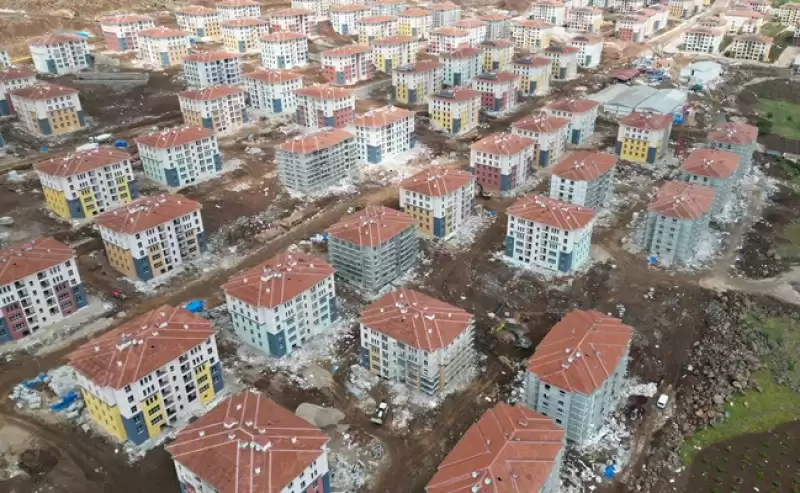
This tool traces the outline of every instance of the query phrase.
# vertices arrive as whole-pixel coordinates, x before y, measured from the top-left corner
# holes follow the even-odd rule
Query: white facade
[[[445,54],[439,58],[443,67],[443,84],[448,87],[455,86],[470,86],[474,77],[483,72],[480,50],[473,48],[463,48],[450,53]]]
[[[567,29],[572,31],[594,33],[598,32],[603,19],[602,10],[594,8],[574,8],[569,11],[567,19]]]
[[[297,100],[296,91],[303,87],[302,75],[290,72],[271,69],[272,70],[259,70],[249,73],[245,76],[250,105],[254,109],[273,115],[292,114],[297,110]]]
[[[219,20],[222,21],[244,18],[261,18],[261,5],[257,2],[252,2],[245,0],[229,0],[217,4],[216,8],[219,16]]]
[[[139,32],[139,43],[137,53],[137,58],[141,61],[148,64],[159,67],[166,67],[181,64],[185,56],[188,55],[191,44],[187,33],[179,30],[161,27],[145,30]]]
[[[568,138],[571,143],[576,144],[580,144],[584,143],[593,136],[595,129],[595,124],[597,119],[599,106],[596,102],[588,100],[561,100],[553,103],[545,108],[545,113],[556,117],[567,118],[570,122],[568,126]]]
[[[578,66],[584,68],[594,68],[598,67],[602,59],[603,46],[604,42],[602,37],[598,36],[574,36],[569,42],[569,46],[578,49]]]
[[[763,24],[763,14],[753,11],[733,11],[731,12],[725,12],[727,34],[731,35],[742,34],[758,34]]]
[[[11,66],[12,62],[8,52],[7,49],[0,47],[0,68],[3,68]]]
[[[373,77],[374,69],[370,47],[366,45],[349,45],[341,48],[337,48],[325,51],[321,53],[321,65],[323,70],[323,74],[328,83],[335,85],[353,85],[363,81],[369,80]]]
[[[430,33],[427,51],[429,54],[436,55],[443,53],[450,53],[459,48],[472,46],[473,48],[476,45],[470,32],[466,30],[453,27],[444,27],[435,29]]]
[[[331,8],[329,12],[329,17],[333,30],[338,33],[344,35],[353,35],[359,33],[359,21],[363,18],[369,16],[371,11],[370,7],[365,5],[346,5],[339,7]]]
[[[503,40],[511,38],[510,21],[510,16],[503,14],[488,14],[490,15],[479,16],[480,19],[487,23],[487,34],[486,39],[490,41]]]
[[[457,88],[444,90],[437,94],[430,96],[428,106],[431,117],[431,126],[435,129],[443,131],[455,136],[466,134],[479,126],[479,115],[481,107],[481,98],[479,92],[468,89],[457,87]]]
[[[310,86],[296,93],[298,109],[296,115],[300,124],[310,128],[317,128],[334,127],[339,128],[349,125],[353,120],[355,113],[355,98],[348,89],[329,86]]]
[[[374,40],[376,40],[398,35],[398,22],[396,17],[388,16],[371,16],[361,18],[357,24],[358,34],[358,43],[370,45]]]
[[[165,186],[176,187],[183,187],[220,173],[222,163],[217,139],[211,130],[196,128],[178,128],[165,130],[137,139],[140,158],[145,175],[150,179]]]
[[[465,225],[474,212],[474,202],[476,194],[476,184],[474,176],[465,171],[430,167],[401,182],[399,190],[399,205],[401,210],[420,220],[420,233],[427,234],[446,240],[456,235]],[[441,221],[441,231],[437,231],[437,225],[430,223],[431,218],[434,223]]]
[[[488,30],[487,23],[478,19],[463,19],[454,24],[453,27],[468,31],[470,34],[469,46],[477,47],[482,42],[486,40],[488,35],[487,32]]]
[[[527,58],[517,59],[513,64],[513,72],[520,76],[520,86],[522,94],[526,96],[537,96],[545,94],[549,91],[550,83],[550,76],[552,69],[552,62],[549,58],[541,57],[525,57]]]
[[[531,117],[512,123],[512,133],[534,139],[536,143],[536,150],[539,156],[534,160],[538,165],[543,167],[553,163],[565,153],[569,130],[569,120],[549,116],[545,113],[535,113]]]
[[[314,34],[316,25],[313,19],[315,12],[310,10],[290,8],[269,13],[269,32],[295,32],[309,36]],[[328,14],[331,15],[331,10]]]
[[[440,91],[443,87],[443,70],[440,63],[427,61],[429,62],[419,62],[413,65],[396,69],[392,73],[392,85],[394,92],[394,99],[406,104],[426,104],[428,100],[429,95]]]
[[[255,53],[259,51],[259,38],[269,33],[269,25],[266,21],[259,19],[242,18],[223,21],[221,22],[221,34],[224,47],[230,51],[238,53]]]
[[[12,67],[0,68],[0,115],[4,116],[12,113],[12,109],[8,92],[12,90],[35,85],[37,81],[34,71],[27,69]]]
[[[534,172],[532,164],[536,161],[534,142],[506,133],[495,133],[485,137],[471,146],[470,155],[470,168],[477,178],[477,182],[484,191],[497,192],[505,196],[511,193],[528,181]]]
[[[565,24],[566,20],[566,8],[564,3],[554,0],[539,0],[532,4],[528,13],[528,18],[541,20],[557,26],[561,26]]]
[[[89,68],[91,57],[89,47],[86,39],[76,35],[64,34],[54,34],[31,39],[28,43],[32,59],[35,69],[38,73],[59,75],[76,73]]]
[[[511,25],[511,34],[516,47],[521,50],[529,50],[532,52],[538,52],[549,46],[551,36],[553,29],[553,25],[541,20],[512,20]]]
[[[459,5],[450,2],[432,3],[433,13],[432,27],[435,28],[452,25],[459,21],[462,13]]]
[[[241,55],[233,52],[200,52],[186,56],[183,60],[183,74],[187,87],[194,89],[201,89],[215,85],[237,85],[242,83]]]
[[[413,8],[401,12],[397,14],[398,20],[398,33],[402,36],[410,36],[416,39],[427,39],[430,32],[433,27],[433,19],[432,12],[425,9]]]
[[[552,60],[552,80],[566,81],[576,78],[578,74],[578,49],[571,46],[551,46],[545,50],[544,55]]]
[[[190,6],[175,12],[178,28],[188,33],[192,36],[202,39],[218,40],[221,36],[219,15],[216,10],[204,7],[196,6]]]
[[[262,67],[269,69],[286,69],[303,66],[308,63],[308,41],[306,37],[297,33],[275,33],[262,36],[260,42],[260,57]]]
[[[9,95],[12,105],[20,121],[29,132],[38,135],[43,135],[40,121],[45,120],[49,121],[50,129],[52,134],[65,133],[61,130],[73,131],[86,125],[83,121],[83,112],[78,91],[63,91],[59,89],[39,98],[29,98],[14,94]],[[65,123],[60,130],[58,126],[59,118],[64,116],[78,121]]]
[[[248,121],[247,117],[244,91],[237,89],[232,86],[212,86],[198,91],[184,91],[179,94],[179,104],[186,123],[193,126],[211,128],[219,135],[229,134],[236,131]]]
[[[101,27],[108,49],[121,52],[128,51],[136,51],[138,48],[138,31],[155,27],[155,23],[153,19],[147,16],[129,15],[121,15],[105,18],[101,20]]]
[[[724,36],[723,31],[710,28],[695,28],[683,32],[681,41],[682,49],[686,51],[704,53],[718,53]]]
[[[410,111],[389,106],[384,106],[360,116],[355,120],[357,143],[362,160],[375,164],[379,164],[385,160],[410,149],[414,146],[415,114]]]
[[[416,63],[419,50],[419,41],[408,36],[396,36],[374,41],[372,48],[372,59],[375,66],[376,70],[389,74],[395,69],[405,65]]]

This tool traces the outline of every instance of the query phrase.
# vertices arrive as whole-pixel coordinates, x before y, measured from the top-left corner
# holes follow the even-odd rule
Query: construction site
[[[103,49],[99,18],[118,11],[152,16],[158,26],[178,27],[174,12],[187,5],[157,2],[23,2],[2,5],[0,41],[16,64],[28,64],[27,39],[61,31],[85,31],[96,50],[93,70],[45,77],[48,82],[79,90],[87,125],[73,134],[39,137],[8,116],[0,123],[7,150],[0,163],[0,247],[49,237],[72,248],[89,304],[75,315],[0,348],[0,490],[16,493],[177,492],[185,489],[170,450],[180,428],[166,425],[167,437],[144,448],[121,442],[92,423],[87,412],[65,413],[50,407],[65,395],[56,384],[80,391],[69,368],[74,351],[105,333],[159,308],[202,302],[202,317],[211,323],[226,388],[213,401],[250,389],[312,423],[327,437],[328,491],[352,493],[423,493],[464,433],[500,402],[523,406],[528,361],[550,330],[570,311],[590,309],[621,320],[632,329],[624,387],[601,427],[587,443],[565,445],[557,493],[796,491],[800,486],[800,469],[792,451],[800,447],[800,376],[795,368],[800,292],[800,231],[796,222],[800,195],[800,110],[800,85],[791,66],[674,51],[678,38],[702,19],[734,9],[734,0],[716,0],[689,17],[674,18],[644,42],[623,41],[615,33],[615,23],[627,13],[606,9],[601,18],[602,62],[566,81],[551,80],[545,94],[522,98],[507,114],[482,114],[476,127],[457,136],[441,131],[432,110],[394,101],[391,74],[380,72],[353,87],[355,120],[391,103],[414,111],[414,147],[376,164],[367,162],[325,193],[303,194],[283,187],[275,157],[284,144],[311,132],[293,114],[252,116],[241,128],[217,138],[223,169],[217,176],[170,189],[145,178],[136,139],[186,122],[177,94],[187,89],[181,66],[151,69],[128,52],[120,54]],[[506,253],[515,203],[524,195],[547,196],[555,168],[531,161],[534,172],[510,193],[491,192],[478,177],[473,213],[461,230],[448,239],[420,235],[414,266],[374,293],[337,280],[338,319],[328,331],[281,358],[263,354],[238,338],[224,285],[239,273],[287,251],[331,262],[329,231],[346,216],[377,206],[408,212],[401,190],[409,178],[429,168],[474,172],[474,144],[498,132],[517,133],[517,123],[563,99],[600,101],[591,135],[579,143],[567,142],[564,153],[596,151],[618,156],[607,202],[593,216],[588,260],[572,271],[547,271],[510,261]],[[98,220],[62,218],[49,208],[35,166],[44,159],[62,159],[101,133],[126,144],[140,195],[171,192],[200,203],[206,250],[176,270],[146,282],[125,277],[111,262]],[[444,394],[432,396],[380,378],[363,367],[361,312],[392,289],[413,290],[467,312],[474,318],[475,366]],[[690,263],[672,265],[657,260],[645,240],[646,221],[662,188],[685,174],[683,164],[692,153],[707,146],[711,129],[727,122],[758,127],[752,162],[718,212],[712,213]],[[653,104],[632,92],[678,91],[685,100],[663,112],[671,126],[654,162],[630,160],[620,147],[627,114]],[[295,69],[306,88],[327,81],[320,59],[325,50],[357,44],[355,37],[336,32],[330,20],[321,20],[308,42],[309,64]],[[493,4],[455,0],[463,18],[530,12],[536,2],[507,0]],[[719,75],[701,85],[685,76],[687,67],[705,60],[719,66]],[[279,0],[260,2],[262,14],[298,6]],[[470,491],[529,491],[520,486],[479,484]],[[381,402],[390,403],[389,417],[380,426],[370,419]],[[259,55],[248,53],[242,59],[243,74],[259,70]],[[437,60],[422,47],[417,61]],[[214,9],[216,2],[203,1],[194,4]],[[609,108],[631,106],[620,115]]]

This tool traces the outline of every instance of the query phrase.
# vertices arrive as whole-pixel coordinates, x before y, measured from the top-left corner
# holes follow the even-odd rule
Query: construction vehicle
[[[389,411],[389,404],[383,400],[376,408],[371,418],[371,422],[378,425],[383,425],[387,415]]]

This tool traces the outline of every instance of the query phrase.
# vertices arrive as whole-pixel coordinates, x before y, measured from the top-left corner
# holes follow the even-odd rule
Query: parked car
[[[669,396],[666,394],[661,394],[658,399],[656,405],[657,407],[661,409],[665,409],[667,404],[669,400]]]
[[[378,425],[383,425],[386,417],[389,411],[389,403],[382,401],[377,407],[372,416],[371,422]]]

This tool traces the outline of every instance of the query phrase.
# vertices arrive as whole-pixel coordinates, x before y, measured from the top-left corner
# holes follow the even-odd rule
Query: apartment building
[[[514,58],[514,46],[513,42],[507,39],[491,41],[482,41],[478,46],[481,52],[482,66],[483,71],[489,72],[498,71],[512,71],[512,66]]]
[[[471,33],[466,30],[448,26],[434,29],[430,32],[427,50],[428,54],[437,55],[444,53],[450,53],[460,48],[473,46]]]
[[[136,139],[143,171],[148,178],[164,186],[171,187],[181,187],[193,184],[200,180],[219,174],[222,168],[222,160],[216,136],[212,129],[199,127],[177,127],[151,133]]]
[[[521,405],[512,405],[499,401],[495,406],[484,412],[478,422],[471,425],[438,467],[437,471],[426,486],[425,493],[453,493],[455,485],[463,485],[463,490],[488,491],[511,472],[512,481],[518,485],[517,491],[544,493],[558,493],[560,489],[560,471],[565,443],[565,433],[548,418]],[[465,467],[465,458],[469,458],[469,467]]]
[[[291,8],[310,10],[315,13],[315,21],[318,22],[322,21],[328,18],[329,9],[332,3],[327,0],[291,0]]]
[[[263,112],[270,116],[290,114],[296,114],[298,101],[296,91],[303,87],[302,74],[285,70],[271,69],[259,69],[245,75],[249,104],[254,110]]]
[[[460,6],[452,2],[446,1],[442,2],[435,2],[430,5],[433,17],[432,22],[432,27],[435,28],[453,25],[461,19],[462,12]]]
[[[462,19],[452,25],[452,27],[468,31],[470,34],[470,46],[477,46],[487,38],[488,27],[486,22],[476,18],[472,18],[468,19]]]
[[[375,164],[379,164],[392,157],[411,149],[416,146],[415,121],[415,112],[392,106],[383,106],[356,117],[354,122],[356,130],[357,142],[361,160]]]
[[[702,53],[718,53],[721,44],[724,37],[724,32],[718,29],[703,27],[695,27],[687,30],[682,33],[681,48],[684,51]]]
[[[220,22],[220,17],[217,10],[201,6],[191,5],[175,11],[176,20],[179,29],[187,32],[191,36],[202,39],[219,40],[221,37]]]
[[[543,57],[529,57],[518,58],[513,64],[513,72],[520,76],[520,83],[521,95],[530,97],[542,95],[548,93],[550,86],[550,75],[552,71],[552,62],[549,58]]]
[[[240,491],[254,493],[264,484],[284,493],[331,492],[331,484],[326,445],[328,437],[315,426],[257,392],[245,391],[227,399],[178,433],[174,441],[166,447],[174,462],[181,492],[223,492],[231,485],[241,485]]]
[[[310,36],[316,33],[315,11],[306,9],[288,8],[269,13],[269,30],[266,32],[294,32],[302,34],[306,36]],[[331,15],[336,7],[330,6],[329,15]]]
[[[297,253],[283,252],[255,267],[247,269],[233,276],[222,288],[225,293],[226,305],[231,315],[234,331],[240,340],[267,356],[278,357],[290,355],[321,334],[328,331],[333,323],[339,318],[334,281],[334,268],[322,260],[301,252]]]
[[[8,91],[11,106],[17,114],[20,122],[27,132],[42,137],[49,137],[74,132],[86,126],[85,116],[81,104],[78,90],[58,85],[41,82],[31,85]]]
[[[186,85],[191,89],[203,89],[210,86],[219,85],[238,85],[243,82],[241,62],[242,55],[238,53],[225,51],[194,51],[183,58],[183,72]]]
[[[7,49],[0,45],[0,69],[6,68],[11,66],[12,62]]]
[[[243,18],[261,18],[261,6],[259,2],[248,0],[224,0],[221,2],[216,4],[216,8],[220,21],[224,21]]]
[[[597,68],[600,64],[602,57],[604,41],[604,37],[597,35],[585,34],[581,34],[571,38],[568,42],[569,46],[578,50],[577,57],[578,67],[587,68]]]
[[[97,427],[120,442],[129,442],[138,445],[158,436],[166,429],[173,428],[202,411],[224,387],[220,360],[211,322],[182,308],[163,305],[91,340],[68,355],[69,365],[74,369],[88,415]]]
[[[773,9],[771,0],[746,0],[744,3],[751,9],[762,13],[763,14],[767,15],[771,14]]]
[[[371,45],[373,41],[380,39],[396,36],[398,32],[398,18],[393,16],[384,15],[380,16],[370,16],[360,18],[356,24],[358,32],[358,43],[361,44]]]
[[[736,182],[736,173],[739,167],[739,156],[733,152],[708,148],[701,148],[692,151],[681,165],[679,179],[686,182],[711,188],[715,191],[714,199],[709,213],[715,215],[722,211]]]
[[[239,87],[220,85],[216,85],[197,90],[190,89],[178,93],[180,106],[186,125],[213,129],[217,135],[223,135],[235,132],[249,120],[245,103],[245,91]]]
[[[800,3],[784,3],[776,8],[775,14],[781,24],[792,26],[800,22]]]
[[[615,25],[615,36],[619,39],[625,41],[637,43],[643,43],[649,37],[647,17],[635,14],[630,14],[618,18]]]
[[[401,36],[407,36],[416,39],[427,39],[430,32],[433,27],[433,14],[431,10],[420,8],[410,8],[397,13],[398,23],[398,34]]]
[[[443,83],[445,87],[470,86],[473,78],[483,72],[482,65],[481,53],[479,49],[470,47],[464,47],[456,50],[450,53],[444,53],[440,55],[439,59],[443,67]]]
[[[715,189],[705,186],[679,181],[670,181],[661,187],[648,205],[645,225],[644,247],[650,255],[656,256],[658,262],[665,265],[680,264],[685,265],[691,263],[694,258],[702,237],[708,231],[711,210],[715,200]]]
[[[486,40],[491,41],[508,40],[511,36],[510,21],[511,17],[508,15],[500,13],[480,15],[478,18],[487,24],[487,31]]]
[[[38,238],[22,243],[11,243],[0,249],[0,345],[26,337],[49,325],[60,322],[87,305],[88,299],[77,268],[75,253],[73,249],[51,238]]]
[[[368,206],[360,211],[345,217],[325,231],[329,234],[329,262],[335,267],[337,276],[351,285],[365,292],[375,293],[399,278],[415,265],[419,247],[419,243],[415,219],[406,213],[381,206]]]
[[[432,166],[425,169],[401,182],[399,187],[400,201],[400,209],[417,220],[418,231],[425,235],[446,240],[457,234],[473,214],[475,206],[475,176],[468,172],[436,166]]]
[[[442,64],[436,61],[421,61],[411,65],[402,66],[392,71],[392,100],[406,105],[427,104],[429,95],[440,92],[443,88],[443,81],[444,73]]]
[[[537,19],[513,19],[511,22],[511,34],[516,48],[522,50],[527,50],[534,53],[543,50],[549,46],[554,26],[547,22]]]
[[[370,46],[357,44],[326,50],[321,53],[321,63],[323,75],[328,83],[336,85],[352,85],[369,80],[374,76],[374,67],[372,63],[372,52]]]
[[[538,163],[539,167],[546,167],[558,161],[565,151],[571,123],[569,119],[550,115],[544,112],[535,112],[530,116],[512,123],[512,133],[533,139],[535,143],[534,152],[534,163]]]
[[[328,127],[341,128],[352,124],[355,116],[355,98],[349,90],[342,88],[326,85],[317,85],[301,88],[296,91],[297,103],[296,122],[300,125],[312,128],[324,128]]]
[[[146,281],[171,271],[192,259],[199,257],[206,249],[206,240],[200,213],[201,207],[199,203],[179,195],[156,195],[137,199],[123,207],[98,215],[96,220],[104,245],[109,264],[124,275],[132,279]]]
[[[678,19],[686,19],[693,15],[695,11],[694,0],[668,0],[667,5],[669,9],[669,16]]]
[[[333,30],[338,33],[344,35],[349,35],[358,34],[358,23],[362,18],[370,16],[371,10],[370,6],[359,4],[349,4],[351,5],[331,6],[329,10],[329,17]]]
[[[276,151],[276,158],[278,177],[282,185],[289,189],[308,194],[322,191],[352,176],[357,169],[360,156],[355,135],[342,129],[328,128],[308,134],[294,137],[284,142]]]
[[[545,107],[546,114],[558,117],[569,119],[569,142],[576,145],[583,144],[593,136],[598,112],[599,103],[593,100],[585,99],[566,98],[554,101]]]
[[[753,10],[734,10],[725,12],[727,35],[748,34],[758,34],[763,24],[764,14]]]
[[[9,94],[11,90],[37,85],[36,73],[30,69],[22,67],[17,67],[7,66],[0,69],[0,116],[7,116],[16,113]]]
[[[626,13],[631,13],[645,8],[645,0],[614,0],[613,5],[613,10],[617,12]]]
[[[531,3],[528,12],[528,19],[541,20],[556,26],[563,26],[566,22],[566,7],[564,3],[558,0],[537,0]]]
[[[739,156],[739,164],[736,173],[736,179],[741,178],[749,170],[752,163],[753,154],[757,148],[758,129],[755,126],[744,123],[724,122],[713,127],[707,135],[707,143],[710,148],[731,151]]]
[[[571,153],[556,164],[552,169],[549,196],[554,199],[590,208],[597,211],[606,206],[613,192],[613,182],[617,160],[614,155],[594,150],[580,150]]]
[[[517,200],[507,211],[508,216],[507,233],[505,241],[505,256],[513,262],[529,267],[565,273],[571,273],[581,269],[589,259],[592,231],[595,220],[595,212],[590,208],[539,195],[526,195]]]
[[[768,62],[770,58],[770,52],[773,42],[773,38],[767,36],[755,34],[744,34],[736,37],[727,51],[731,57],[737,59],[761,61],[762,62]]]
[[[566,45],[550,45],[544,51],[544,56],[552,60],[551,76],[551,80],[562,81],[570,80],[576,78],[578,74],[578,48]]]
[[[669,19],[670,10],[667,6],[660,4],[654,4],[656,5],[651,5],[635,14],[645,17],[647,21],[647,35],[648,37],[654,34],[660,30],[666,27]]]
[[[525,405],[554,420],[556,424],[565,430],[567,440],[580,444],[596,434],[609,413],[614,411],[625,381],[633,329],[618,319],[594,310],[587,311],[576,310],[566,314],[545,336],[529,360],[525,381]]]
[[[519,105],[518,96],[520,88],[520,76],[510,72],[485,72],[472,79],[472,88],[481,94],[481,107],[488,115],[503,115],[512,112]]]
[[[180,30],[161,26],[139,31],[139,38],[137,54],[137,58],[144,63],[159,67],[168,67],[181,64],[184,58],[188,55],[191,44],[187,33]]]
[[[595,33],[600,31],[603,19],[603,10],[591,7],[582,7],[580,8],[573,8],[569,10],[566,22],[568,31]]]
[[[34,67],[37,73],[55,75],[73,74],[89,68],[92,64],[92,56],[86,39],[73,34],[50,34],[43,36],[35,37],[28,40],[28,45]]]
[[[377,70],[389,74],[395,69],[402,66],[416,63],[419,50],[419,42],[415,37],[403,35],[398,35],[375,40],[372,42],[372,62]]]
[[[262,35],[260,38],[260,57],[262,67],[269,69],[287,69],[304,66],[308,63],[308,39],[302,34],[290,32],[279,32],[275,33]]]
[[[371,16],[395,16],[408,8],[408,6],[405,0],[376,0],[371,3]]]
[[[706,16],[699,19],[696,24],[697,26],[715,29],[719,29],[725,32],[727,20],[720,15],[709,15],[711,16]]]
[[[139,196],[135,178],[133,173],[131,156],[128,152],[114,148],[97,148],[72,153],[65,156],[41,161],[35,164],[34,168],[42,186],[43,195],[48,208],[58,216],[67,219],[81,219],[91,217],[129,202]]]
[[[477,128],[479,121],[479,116],[481,105],[481,92],[461,87],[454,87],[429,96],[428,111],[431,118],[431,126],[436,130],[442,131],[453,137],[464,135]]]
[[[153,17],[141,15],[122,14],[102,18],[100,22],[102,32],[107,49],[118,52],[131,51],[138,51],[138,32],[145,29],[149,29],[155,27],[155,23]]]
[[[269,34],[269,23],[265,20],[254,18],[244,18],[239,18],[221,21],[221,32],[223,45],[225,49],[238,53],[256,53],[261,49],[263,56],[263,44],[259,46],[259,40],[264,35]]]
[[[530,138],[504,132],[499,132],[488,135],[470,146],[470,169],[475,176],[481,191],[497,193],[503,196],[508,196],[514,193],[533,176],[535,141]]]
[[[616,153],[622,159],[634,162],[645,163],[653,163],[665,156],[668,146],[673,118],[672,114],[664,115],[649,113],[633,112],[619,120],[618,136],[616,146]]]
[[[403,384],[414,390],[431,395],[440,395],[451,389],[476,364],[477,356],[474,346],[475,330],[475,321],[473,316],[462,309],[416,291],[405,289],[398,289],[381,297],[366,308],[359,318],[361,340],[360,351],[360,363],[375,375],[389,382]]]

